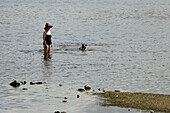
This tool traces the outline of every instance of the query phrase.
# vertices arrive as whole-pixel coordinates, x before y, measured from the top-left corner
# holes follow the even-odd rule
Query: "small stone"
[[[22,81],[18,82],[21,84],[24,84],[24,82]]]
[[[102,89],[98,88],[99,91]]]
[[[78,91],[82,92],[86,90],[82,88],[80,88],[79,87]]]
[[[64,97],[64,99],[69,99],[66,97]]]
[[[45,84],[47,82],[36,82],[36,84]]]
[[[26,83],[26,81],[20,81],[19,83],[23,85],[27,84]]]
[[[103,88],[103,92],[107,92],[104,90]]]
[[[30,82],[30,85],[35,85],[37,83],[33,82]]]
[[[61,101],[64,103],[65,103],[68,101],[66,100]]]
[[[120,90],[115,90],[115,92],[120,92]]]
[[[94,89],[93,92],[95,91]]]
[[[89,85],[85,85],[84,88],[86,90],[90,90],[91,88],[91,86]]]
[[[79,96],[81,95],[77,95],[77,98],[81,97]]]
[[[154,113],[154,111],[152,110],[150,110],[150,113]]]
[[[60,112],[63,113],[67,113],[64,111]]]
[[[25,85],[26,83],[26,81],[21,81],[19,82],[21,85]]]
[[[55,111],[57,112],[53,112],[56,113],[60,113],[60,111]]]
[[[29,90],[26,88],[22,88],[22,90]]]
[[[127,110],[130,111],[130,109]]]
[[[60,88],[62,85],[63,84],[59,84]]]
[[[26,81],[24,81],[24,84],[26,84]]]

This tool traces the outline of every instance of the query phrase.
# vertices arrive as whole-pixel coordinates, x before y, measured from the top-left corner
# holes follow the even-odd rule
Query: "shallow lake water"
[[[78,92],[77,89],[86,85],[91,85],[93,89],[97,90],[99,88],[111,91],[117,89],[128,92],[142,92],[149,93],[170,94],[170,31],[170,0],[47,0],[0,0],[0,56],[0,113],[16,113],[20,112],[25,113],[53,113],[56,111],[65,111],[69,113],[127,113],[146,112],[139,110],[132,109],[129,112],[127,108],[111,107],[102,107],[98,104],[102,101],[98,97],[83,93]],[[44,58],[43,51],[42,38],[45,22],[49,22],[54,26],[51,30],[53,38],[53,45],[50,58]],[[8,84],[14,80],[23,81],[27,81],[27,84],[14,89]],[[30,81],[42,81],[47,83],[40,85],[29,85]],[[87,44],[87,51],[81,51],[78,49],[83,44]],[[67,103],[63,103],[64,97],[67,97]],[[26,87],[29,90],[21,90]],[[76,98],[78,94],[81,98]],[[61,88],[58,84],[62,84]]]

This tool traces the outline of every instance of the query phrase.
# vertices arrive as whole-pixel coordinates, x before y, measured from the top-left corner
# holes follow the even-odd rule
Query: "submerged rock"
[[[36,84],[45,84],[47,82],[36,82]]]
[[[35,85],[36,84],[40,85],[41,84],[45,84],[47,82],[30,82],[30,85]]]
[[[14,87],[18,87],[22,84],[21,83],[16,81],[15,79],[14,81],[9,84]]]
[[[53,113],[60,113],[60,111],[56,111]]]
[[[22,88],[22,90],[29,90],[26,88]]]
[[[81,95],[77,95],[77,98],[81,97],[79,96]]]

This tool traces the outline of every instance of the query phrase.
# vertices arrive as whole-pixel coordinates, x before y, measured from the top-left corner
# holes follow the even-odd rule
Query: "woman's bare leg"
[[[44,44],[44,55],[48,54],[47,53],[47,48]]]
[[[47,55],[50,54],[50,45],[47,45]]]
[[[48,54],[50,54],[51,46],[49,44],[49,49]]]

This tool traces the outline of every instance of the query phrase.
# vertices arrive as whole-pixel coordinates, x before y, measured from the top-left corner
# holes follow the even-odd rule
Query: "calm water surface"
[[[77,89],[87,84],[91,85],[93,89],[104,88],[112,91],[119,88],[121,91],[155,93],[166,94],[170,94],[170,31],[170,0],[47,0],[0,0],[0,56],[0,113],[16,113],[20,112],[25,113],[52,113],[55,111],[65,111],[69,113],[126,113],[128,108],[108,107],[103,107],[99,106],[99,100],[97,97],[78,92]],[[44,60],[42,41],[43,30],[45,22],[49,22],[54,26],[51,30],[53,37],[53,47],[51,51],[51,58]],[[27,81],[27,85],[23,85],[18,88],[13,88],[8,84],[15,79],[19,81],[23,80]],[[29,85],[29,81],[45,81],[47,84],[33,86]],[[83,42],[88,45],[87,50],[83,52],[78,49]],[[130,113],[143,112],[143,111],[131,109]],[[61,102],[65,96],[68,97],[67,103]],[[81,95],[79,99],[75,98],[77,94]],[[22,88],[28,88],[28,90],[22,90]],[[64,86],[59,87],[59,83]]]

